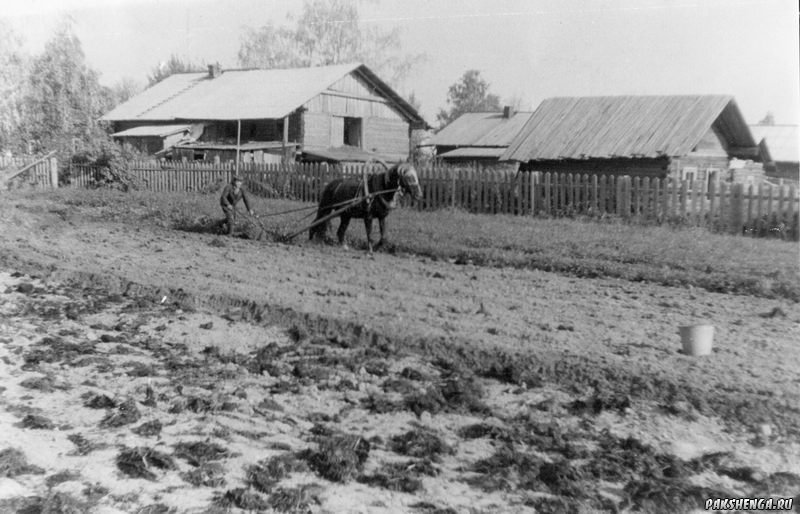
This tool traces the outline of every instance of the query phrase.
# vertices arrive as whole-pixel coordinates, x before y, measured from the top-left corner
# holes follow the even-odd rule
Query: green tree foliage
[[[65,156],[80,148],[85,149],[108,137],[97,120],[114,105],[110,90],[99,84],[98,73],[87,66],[82,48],[69,23],[62,23],[47,43],[42,54],[32,59],[24,97],[22,131],[27,141],[36,141],[40,149],[57,150]]]
[[[423,59],[423,55],[401,55],[400,29],[384,31],[374,27],[363,27],[355,0],[306,0],[302,12],[292,27],[280,26],[269,23],[257,29],[248,28],[242,38],[238,56],[239,64],[244,67],[267,68],[287,68],[362,62],[395,86],[404,80],[413,66]]]
[[[21,39],[6,22],[0,19],[0,70],[3,70],[0,74],[0,151],[20,152],[24,147],[24,143],[19,132],[22,119],[23,97],[26,72],[26,59],[21,50]]]
[[[459,81],[449,87],[447,100],[448,110],[441,109],[437,115],[437,121],[441,129],[463,114],[469,112],[501,111],[500,98],[496,95],[489,93],[489,83],[482,78],[478,70],[467,70]]]
[[[167,61],[163,61],[157,66],[153,68],[148,76],[148,87],[149,87],[163,80],[173,74],[181,73],[200,72],[205,70],[206,66],[203,64],[197,64],[182,58],[172,53]]]

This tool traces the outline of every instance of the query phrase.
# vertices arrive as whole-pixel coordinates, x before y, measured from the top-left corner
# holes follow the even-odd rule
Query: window
[[[697,171],[697,167],[690,167],[688,166],[681,169],[681,179],[686,180],[690,182],[690,185],[694,181]]]
[[[721,170],[717,168],[708,168],[707,173],[707,188],[711,189],[711,184],[719,181],[720,172]]]
[[[358,147],[362,147],[362,118],[356,118],[344,117],[343,143],[344,145]]]

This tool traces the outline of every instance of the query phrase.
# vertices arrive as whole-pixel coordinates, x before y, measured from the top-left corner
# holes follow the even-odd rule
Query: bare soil
[[[0,314],[3,326],[0,348],[0,470],[0,510],[127,512],[219,512],[240,509],[294,512],[437,512],[610,511],[677,512],[703,508],[703,498],[717,496],[793,496],[800,492],[800,373],[800,307],[792,302],[611,279],[572,278],[542,271],[483,267],[409,255],[374,255],[306,242],[286,245],[179,231],[157,224],[126,224],[99,219],[90,208],[52,204],[43,196],[15,198],[0,197]],[[713,355],[694,358],[681,354],[677,327],[702,320],[716,326]]]

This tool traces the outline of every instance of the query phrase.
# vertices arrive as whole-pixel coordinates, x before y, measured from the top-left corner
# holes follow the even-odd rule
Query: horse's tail
[[[321,192],[315,222],[327,216],[334,209],[330,206],[335,203],[335,192],[341,181],[340,179],[335,179],[326,185]],[[329,221],[327,221],[314,226],[309,229],[309,240],[311,240],[318,234],[325,234],[329,225]]]

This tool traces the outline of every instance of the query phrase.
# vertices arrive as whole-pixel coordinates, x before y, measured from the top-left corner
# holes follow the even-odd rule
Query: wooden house
[[[750,125],[750,129],[756,140],[765,140],[772,158],[772,162],[765,166],[766,178],[774,182],[784,181],[796,184],[800,183],[800,132],[797,125]]]
[[[434,147],[436,157],[445,163],[456,165],[475,162],[485,165],[493,166],[498,164],[498,159],[507,149],[509,145],[529,119],[532,112],[513,112],[510,107],[505,107],[502,112],[472,112],[463,114],[432,137],[426,144]]]
[[[272,162],[284,159],[311,161],[341,162],[343,157],[350,161],[363,161],[376,157],[391,161],[408,159],[411,130],[428,128],[427,123],[413,107],[368,68],[360,64],[341,65],[291,69],[261,70],[222,70],[212,64],[208,72],[175,74],[156,84],[117,107],[102,118],[112,124],[118,141],[130,143],[151,153],[183,160],[236,160],[254,162]]]
[[[546,99],[540,104],[499,160],[518,162],[522,171],[593,173],[663,178],[669,176],[693,180],[753,181],[763,177],[762,164],[770,160],[767,146],[756,142],[733,97],[720,95],[640,96],[564,97]]]

